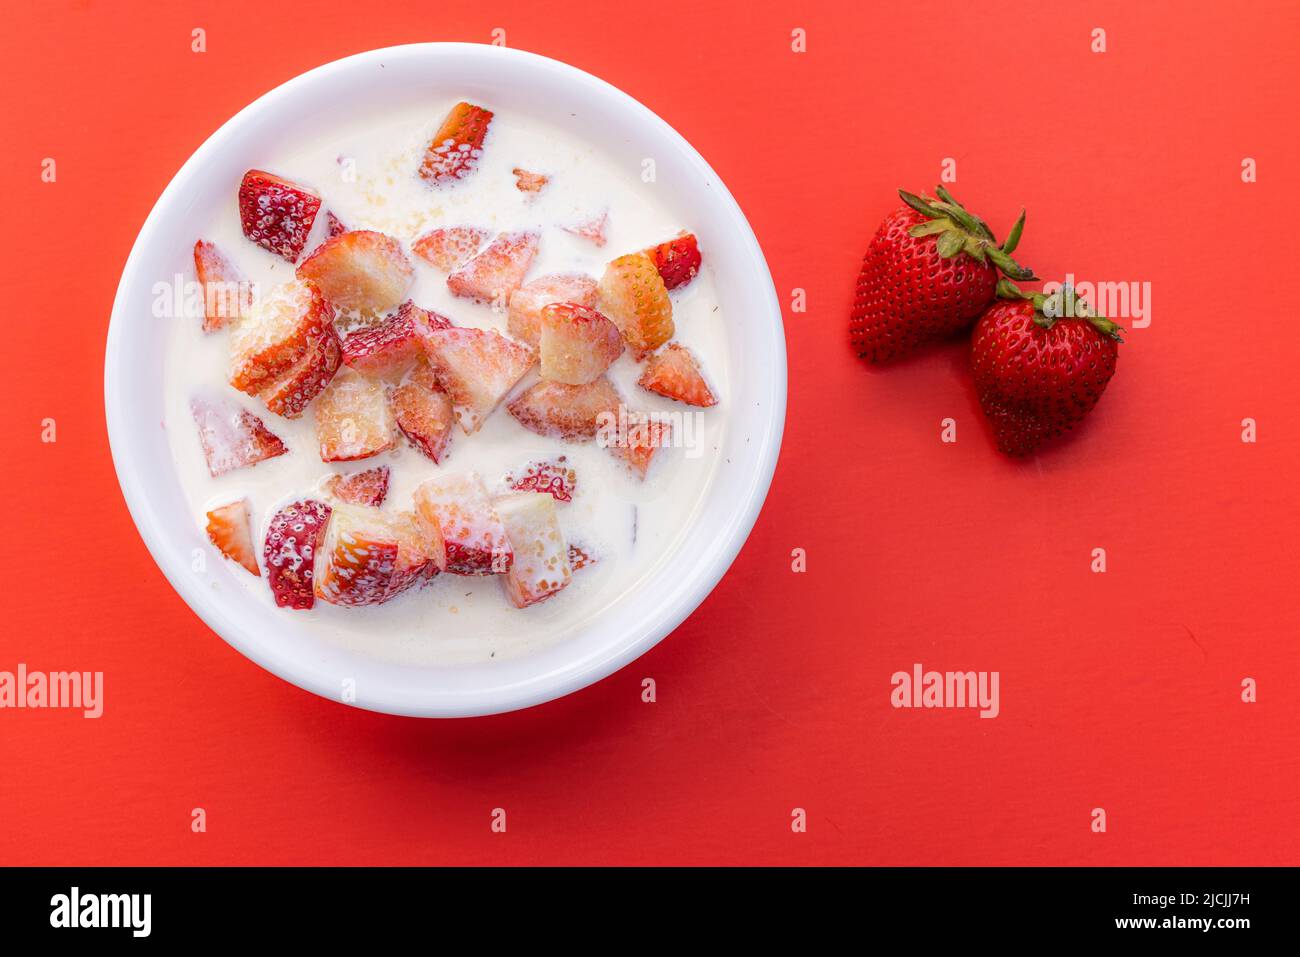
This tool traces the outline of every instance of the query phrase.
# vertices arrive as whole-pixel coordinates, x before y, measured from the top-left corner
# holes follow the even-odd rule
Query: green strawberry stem
[[[1020,265],[1011,255],[1019,243],[1025,222],[1025,211],[1022,210],[1006,241],[999,246],[992,231],[981,218],[965,209],[942,185],[935,188],[937,199],[916,195],[900,189],[899,193],[904,203],[926,217],[927,221],[913,226],[908,232],[914,237],[936,235],[939,254],[946,259],[964,251],[981,262],[989,261],[1006,276],[1020,281],[1033,281],[1037,279],[1030,268]]]
[[[1035,311],[1034,322],[1043,328],[1050,330],[1058,319],[1069,317],[1084,318],[1101,334],[1122,342],[1123,327],[1101,315],[1095,314],[1085,301],[1078,296],[1073,286],[1064,285],[1058,292],[1048,295],[1038,291],[1024,292],[1011,279],[1003,278],[998,281],[996,293],[1000,299],[1020,299],[1032,302]]]

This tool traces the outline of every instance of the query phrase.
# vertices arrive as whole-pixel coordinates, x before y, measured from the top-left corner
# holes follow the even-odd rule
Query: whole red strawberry
[[[1069,286],[1051,297],[1038,293],[1025,294],[1005,279],[999,286],[999,298],[980,318],[973,333],[972,354],[975,384],[980,405],[991,422],[999,450],[1010,455],[1026,455],[1046,441],[1071,429],[1094,408],[1116,369],[1121,327],[1103,317],[1092,314]]]
[[[1024,211],[1001,247],[983,220],[967,211],[942,187],[936,189],[938,200],[899,191],[906,205],[891,213],[880,226],[864,258],[858,280],[850,325],[850,341],[860,357],[879,363],[891,361],[966,328],[987,307],[994,297],[999,270],[1014,279],[1034,279],[1032,272],[1011,258],[1024,226]]]

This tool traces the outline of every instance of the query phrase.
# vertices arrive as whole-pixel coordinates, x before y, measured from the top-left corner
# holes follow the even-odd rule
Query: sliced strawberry
[[[610,263],[598,284],[597,307],[617,325],[638,361],[651,351],[672,337],[674,330],[671,305],[664,282],[652,260],[644,252],[621,256]]]
[[[434,137],[426,152],[419,171],[419,176],[432,183],[441,185],[465,178],[473,170],[481,153],[484,140],[493,116],[492,112],[466,102],[460,102],[454,106]]]
[[[235,561],[256,577],[261,577],[255,554],[250,531],[250,521],[247,501],[242,499],[207,512],[206,530],[210,539],[225,557]]]
[[[506,592],[515,607],[524,608],[550,597],[568,585],[572,574],[568,556],[568,548],[559,525],[555,499],[526,491],[497,498],[493,503],[497,513],[506,530],[515,559],[502,581]]]
[[[551,495],[558,502],[571,502],[576,489],[577,480],[575,468],[569,465],[565,456],[562,455],[553,460],[532,462],[527,465],[522,475],[507,475],[507,482],[514,491],[532,491]]]
[[[670,290],[689,283],[698,272],[701,264],[701,257],[696,238],[693,234],[684,231],[675,238],[645,250],[654,262],[665,284],[666,288]]]
[[[212,242],[200,240],[195,243],[194,258],[198,282],[203,290],[205,315],[202,328],[204,332],[213,332],[225,326],[229,320],[243,317],[250,309],[253,299],[251,286],[240,272]]]
[[[316,408],[316,420],[321,459],[326,462],[356,460],[372,456],[393,447],[395,443],[394,417],[388,401],[387,386],[382,382],[345,369],[331,383],[321,396]]]
[[[292,263],[296,262],[304,248],[321,203],[314,190],[266,172],[254,169],[245,173],[239,189],[239,206],[243,232],[248,239]]]
[[[309,610],[314,604],[313,575],[314,556],[331,513],[331,507],[319,501],[305,500],[292,503],[276,513],[270,521],[264,543],[263,558],[269,584],[278,606]]]
[[[596,295],[596,282],[591,277],[577,273],[543,275],[518,288],[509,298],[508,329],[511,335],[535,347],[540,343],[540,317],[542,308],[552,303],[570,302],[585,306],[594,306]]]
[[[412,512],[391,514],[369,506],[341,504],[333,508],[322,542],[316,552],[314,564],[314,592],[316,597],[335,605],[356,607],[384,603],[437,572],[434,557],[428,552],[426,539]]]
[[[441,330],[455,328],[454,323],[448,318],[436,312],[416,308],[412,311],[410,316],[414,332],[421,346],[421,356],[427,355],[430,345],[431,334]]]
[[[576,544],[570,543],[568,547],[568,556],[571,569],[574,573],[583,568],[596,563],[597,560],[592,552],[588,549],[582,546]]]
[[[255,303],[247,317],[232,328],[231,341],[232,356],[230,382],[235,388],[255,396],[277,382],[294,368],[311,349],[333,335],[332,314],[318,287],[309,282],[291,281],[277,287]]]
[[[366,230],[356,230],[328,239],[296,268],[297,278],[315,282],[329,302],[338,309],[352,312],[367,318],[380,315],[402,302],[414,280],[414,268],[397,240],[382,233]]]
[[[549,181],[551,177],[519,168],[515,168],[511,171],[516,177],[516,185],[518,190],[527,193],[536,193],[541,191]]]
[[[443,474],[420,485],[413,494],[416,512],[422,524],[432,535],[434,530],[441,534],[445,552],[445,571],[455,574],[468,575],[501,574],[508,570],[514,558],[505,528],[492,506],[481,478],[474,472],[457,474]]]
[[[488,230],[474,227],[459,226],[435,229],[417,239],[412,245],[413,252],[443,272],[450,272],[475,255],[491,234]]]
[[[568,441],[589,441],[596,437],[602,423],[602,416],[617,416],[621,401],[618,392],[606,377],[602,376],[590,384],[571,386],[543,380],[513,400],[508,407],[511,415],[524,427],[540,435],[561,438]]]
[[[409,380],[393,391],[391,400],[398,428],[417,449],[436,463],[440,461],[450,440],[455,419],[452,400],[442,389],[428,364],[420,364],[412,374]]]
[[[284,442],[267,428],[259,417],[225,398],[196,398],[191,401],[191,410],[196,423],[208,470],[213,477],[284,454],[288,451]]]
[[[643,415],[629,415],[626,422],[621,424],[616,436],[606,447],[618,458],[624,460],[638,477],[644,479],[655,455],[661,449],[669,446],[671,438],[671,424]]]
[[[330,325],[325,330],[324,338],[312,342],[306,355],[290,370],[273,385],[261,391],[259,395],[271,412],[290,419],[299,417],[310,402],[328,386],[340,364],[341,343]]]
[[[407,373],[423,358],[424,352],[417,329],[451,326],[449,320],[416,306],[408,299],[395,314],[378,325],[352,332],[343,342],[342,359],[344,364],[362,373],[396,380]]]
[[[498,303],[503,307],[509,302],[512,295],[521,285],[537,251],[541,234],[533,231],[516,231],[498,234],[486,248],[449,274],[446,284],[455,295],[480,301]]]
[[[344,476],[336,474],[330,477],[325,486],[328,493],[343,502],[351,504],[377,507],[383,504],[387,494],[390,475],[390,468],[385,465]]]
[[[606,233],[608,218],[608,209],[597,214],[577,221],[562,227],[566,231],[589,241],[598,247],[604,247],[606,243]]]
[[[442,388],[452,399],[456,419],[467,435],[476,432],[482,423],[533,364],[536,356],[531,349],[492,330],[452,328],[431,331],[424,339],[429,362]]]
[[[651,392],[695,406],[706,407],[717,405],[717,400],[702,376],[696,359],[688,349],[675,342],[671,343],[651,356],[647,362],[644,372],[638,381],[641,386]],[[543,351],[543,364],[546,355]]]
[[[602,375],[623,352],[624,346],[621,334],[613,322],[596,310],[578,304],[565,302],[547,305],[541,310],[540,371],[542,378],[570,385],[581,385],[593,381]]]

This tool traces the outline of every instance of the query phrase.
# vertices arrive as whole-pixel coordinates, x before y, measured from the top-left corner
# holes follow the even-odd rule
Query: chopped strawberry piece
[[[446,284],[455,295],[483,302],[494,302],[504,308],[512,295],[521,285],[537,251],[541,234],[533,231],[514,231],[500,234],[482,251],[449,274]]]
[[[481,479],[475,472],[457,474],[443,474],[420,485],[414,492],[416,513],[425,529],[441,533],[445,551],[445,570],[453,574],[468,575],[504,574],[513,562],[513,554],[505,528],[494,509]]]
[[[590,277],[576,272],[541,276],[518,288],[509,299],[508,328],[511,335],[535,347],[539,344],[541,309],[550,304],[560,302],[570,302],[585,306],[594,306],[596,297],[596,281]]]
[[[304,248],[321,203],[315,191],[270,173],[254,169],[245,173],[239,189],[239,206],[243,232],[248,239],[292,263],[296,262]]]
[[[356,460],[372,456],[393,447],[395,443],[394,417],[388,401],[387,388],[382,382],[346,369],[336,376],[322,395],[316,407],[316,420],[321,459],[326,462]]]
[[[412,310],[410,316],[415,335],[422,348],[421,356],[427,355],[430,345],[432,333],[446,329],[455,328],[454,323],[448,318],[433,311],[416,308]]]
[[[575,469],[567,463],[566,457],[562,455],[554,460],[529,463],[522,475],[517,477],[513,475],[507,476],[507,482],[514,491],[532,491],[551,495],[558,502],[571,502],[576,489],[577,480]]]
[[[195,244],[194,256],[197,278],[204,295],[204,311],[203,332],[212,332],[224,327],[229,320],[240,318],[247,314],[254,298],[251,286],[241,273],[213,243],[199,239]]]
[[[449,320],[416,306],[408,299],[395,314],[378,325],[352,332],[343,342],[342,360],[345,365],[365,374],[394,379],[399,378],[411,369],[423,358],[424,352],[417,329],[450,327]]]
[[[540,371],[542,378],[570,385],[581,385],[593,381],[602,375],[623,352],[624,344],[619,328],[599,311],[574,303],[555,303],[546,306],[541,310]]]
[[[397,240],[382,233],[357,229],[326,240],[295,270],[298,278],[315,282],[329,302],[339,310],[349,311],[368,318],[382,314],[402,301],[414,280],[414,268]]]
[[[426,180],[437,185],[451,183],[470,175],[477,162],[494,113],[463,101],[454,106],[434,137],[426,152],[418,174]]]
[[[313,576],[314,557],[331,513],[330,506],[315,500],[293,502],[276,513],[270,521],[264,543],[263,558],[269,584],[278,606],[309,610],[314,604]]]
[[[389,514],[368,506],[342,504],[334,507],[314,562],[314,592],[316,597],[331,604],[354,607],[378,604],[388,601],[437,572],[436,558],[429,550],[430,541],[412,513]]]
[[[225,399],[197,398],[191,401],[191,410],[196,423],[208,470],[213,477],[284,454],[289,451],[283,441],[269,430],[258,416]]]
[[[516,186],[519,191],[529,193],[537,193],[549,183],[550,177],[520,168],[515,168],[511,171],[516,177]]]
[[[488,239],[490,232],[485,229],[460,226],[435,229],[416,240],[412,245],[413,252],[443,272],[451,272],[475,254]]]
[[[588,441],[595,438],[605,416],[617,417],[621,402],[618,392],[606,377],[602,376],[591,383],[573,386],[542,380],[509,403],[509,412],[522,426],[540,435],[561,438],[567,441]]]
[[[230,382],[232,386],[250,395],[278,394],[281,385],[290,381],[307,383],[312,377],[304,373],[304,358],[311,357],[305,368],[327,371],[330,377],[337,366],[338,351],[328,348],[330,340],[338,344],[330,310],[319,289],[311,282],[291,281],[280,286],[255,303],[248,317],[233,328],[230,341],[232,354]]]
[[[606,231],[608,219],[608,209],[597,214],[562,227],[565,231],[588,240],[599,248],[606,245]]]
[[[695,406],[706,407],[717,405],[717,400],[702,376],[696,359],[690,351],[675,341],[651,356],[639,381],[639,385],[651,392]]]
[[[550,597],[568,585],[572,574],[568,556],[568,548],[559,524],[555,500],[549,496],[523,492],[497,498],[493,504],[504,526],[515,557],[502,582],[506,592],[515,607],[524,608]]]
[[[206,530],[210,539],[223,555],[239,564],[256,577],[261,577],[255,554],[250,531],[250,520],[247,501],[242,499],[207,512]]]
[[[536,355],[528,347],[513,341],[493,330],[452,328],[431,331],[424,339],[429,362],[442,388],[452,399],[456,419],[467,435],[476,432],[482,423],[533,364]]]
[[[650,248],[644,251],[650,256],[664,281],[666,288],[670,290],[689,283],[698,272],[701,264],[701,256],[695,236],[688,232],[683,232],[673,239]]]
[[[326,492],[345,503],[378,507],[383,504],[387,494],[390,475],[390,468],[385,465],[344,476],[336,474],[330,477],[326,484]]]
[[[612,439],[605,445],[616,457],[625,461],[639,478],[644,479],[655,455],[660,449],[668,447],[671,439],[671,427],[669,423],[644,415],[629,415]]]
[[[408,380],[392,393],[392,404],[398,428],[418,450],[436,463],[440,461],[450,440],[455,419],[452,400],[442,389],[428,364],[420,364]]]
[[[586,548],[582,546],[570,543],[568,549],[568,554],[571,570],[575,572],[591,564],[595,564],[597,560],[592,552]]]
[[[332,327],[328,327],[323,338],[312,343],[306,355],[284,376],[273,386],[263,390],[259,395],[271,412],[291,419],[300,416],[310,402],[328,386],[340,364],[341,344]]]
[[[610,263],[598,284],[597,307],[618,326],[637,360],[670,339],[674,331],[672,308],[664,282],[652,260],[644,252],[621,256]]]
[[[319,288],[311,283],[292,281],[277,287],[255,304],[248,317],[233,328],[231,339],[232,360],[230,382],[235,388],[253,395],[282,376],[307,353],[310,343],[323,337],[325,328],[333,321]]]

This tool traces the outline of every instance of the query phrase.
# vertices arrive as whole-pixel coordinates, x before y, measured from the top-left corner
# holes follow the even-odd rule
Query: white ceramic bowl
[[[465,716],[497,713],[541,703],[591,684],[642,655],[687,617],[717,584],[747,538],[769,488],[784,426],[786,370],[781,314],[770,275],[752,230],[728,190],[697,152],[660,118],[621,91],[571,66],[532,54],[493,46],[433,43],[395,47],[363,53],[319,67],[267,93],[226,123],[194,153],[163,192],[136,240],[119,285],[108,335],[105,375],[107,424],[117,474],[132,516],[148,548],[175,590],[206,623],[241,653],[289,682],[337,701],[346,678],[354,681],[357,707],[414,716]],[[563,125],[574,112],[582,116],[584,134],[617,159],[636,169],[644,156],[656,159],[659,183],[672,183],[672,206],[702,236],[724,317],[736,326],[729,336],[728,426],[720,464],[700,516],[670,562],[659,564],[642,586],[622,598],[599,623],[532,655],[483,665],[433,669],[394,664],[322,642],[290,615],[254,601],[241,589],[215,590],[190,568],[198,529],[174,469],[163,421],[162,368],[164,345],[151,311],[152,284],[174,273],[179,251],[194,243],[194,211],[233,201],[229,186],[272,145],[368,106],[418,97],[461,96]]]

